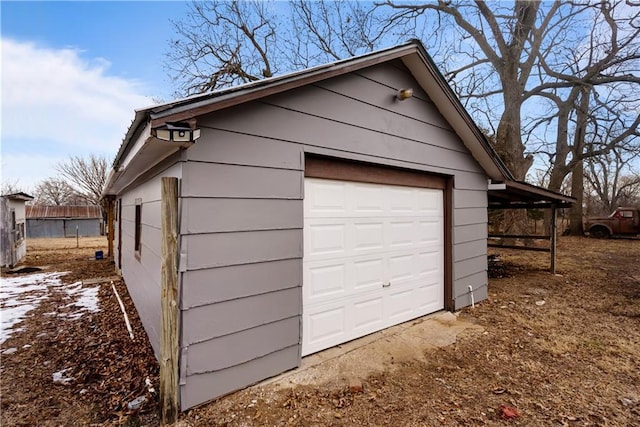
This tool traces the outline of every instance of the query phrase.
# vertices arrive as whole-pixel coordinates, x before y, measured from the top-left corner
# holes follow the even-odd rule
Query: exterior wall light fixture
[[[200,136],[200,129],[192,129],[188,123],[166,123],[165,125],[159,128],[155,129],[155,136],[160,140],[179,143],[194,143]]]
[[[408,88],[406,89],[400,89],[397,93],[396,98],[401,101],[411,98],[413,94],[413,90],[412,88]]]

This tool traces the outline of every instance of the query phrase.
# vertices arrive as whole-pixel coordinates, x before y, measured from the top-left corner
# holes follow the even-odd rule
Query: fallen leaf
[[[503,419],[514,419],[519,417],[520,415],[517,409],[516,408],[504,405],[500,405],[499,408],[501,415]]]

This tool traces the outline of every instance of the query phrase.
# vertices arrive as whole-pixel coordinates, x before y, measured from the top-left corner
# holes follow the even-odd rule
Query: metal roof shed
[[[73,205],[69,206],[47,205],[35,205],[26,207],[27,229],[27,236],[31,238],[47,238],[70,237],[80,236],[85,237],[98,236],[102,234],[103,226],[101,208],[95,205]]]

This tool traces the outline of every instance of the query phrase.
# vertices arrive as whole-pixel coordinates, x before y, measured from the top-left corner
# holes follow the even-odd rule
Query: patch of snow
[[[0,344],[4,343],[15,331],[13,326],[25,319],[27,314],[38,306],[41,301],[47,298],[50,284],[60,284],[60,276],[67,273],[59,273],[40,273],[8,278],[2,278],[0,282],[0,308],[1,312],[0,327]]]
[[[17,350],[17,348],[13,347],[1,352],[3,353],[1,354],[8,355],[15,353]]]
[[[68,384],[69,383],[75,379],[66,375],[66,371],[70,370],[67,368],[52,374],[52,378],[54,383],[58,383],[64,385]]]
[[[15,326],[28,317],[28,313],[37,308],[41,301],[48,299],[52,292],[65,292],[66,308],[73,308],[70,312],[59,315],[73,320],[79,318],[88,312],[94,313],[99,311],[98,300],[99,287],[83,288],[81,281],[70,285],[63,284],[59,278],[67,272],[48,272],[7,278],[3,278],[0,282],[0,344],[4,343],[13,333],[23,330]],[[45,316],[58,316],[57,312],[44,313]]]
[[[72,307],[76,308],[75,312],[68,314],[68,318],[75,319],[80,318],[86,312],[94,313],[99,311],[98,302],[98,295],[99,287],[82,288],[82,282],[76,282],[65,289],[69,297],[68,298],[75,301],[65,306],[65,308]]]

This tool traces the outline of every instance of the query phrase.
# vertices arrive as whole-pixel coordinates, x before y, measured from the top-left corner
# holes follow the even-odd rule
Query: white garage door
[[[303,328],[302,355],[307,355],[444,308],[444,291],[443,190],[305,178],[304,212],[303,309]]]

